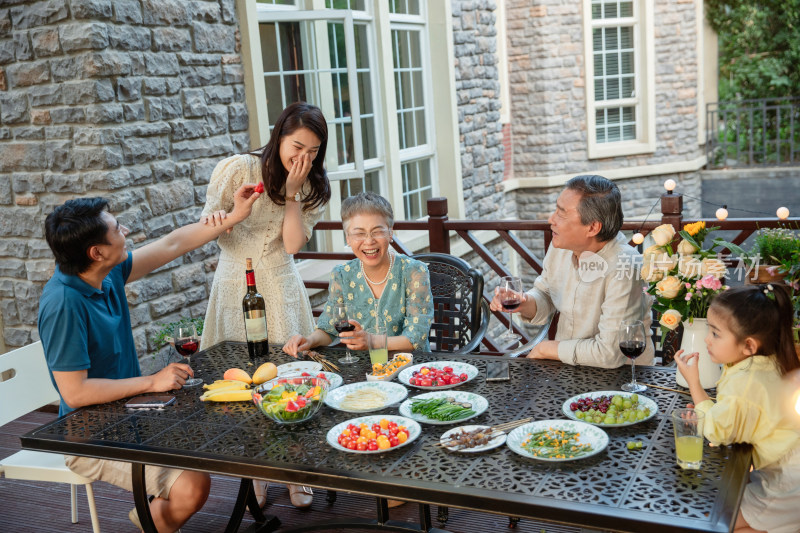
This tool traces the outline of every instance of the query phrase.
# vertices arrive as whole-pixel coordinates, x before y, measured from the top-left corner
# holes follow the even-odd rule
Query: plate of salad
[[[602,429],[583,422],[568,420],[543,420],[529,423],[514,429],[508,435],[506,443],[511,450],[525,457],[543,461],[558,462],[577,460],[596,455],[606,448],[609,441],[608,436]]]
[[[461,391],[437,391],[418,395],[403,402],[399,409],[400,414],[419,422],[435,425],[446,425],[464,421],[477,417],[488,409],[488,401],[483,397],[477,394]]]
[[[330,385],[328,380],[310,376],[295,375],[295,376],[280,377],[259,386],[253,391],[253,400],[256,405],[267,417],[280,424],[289,424],[302,422],[308,420],[318,411],[324,400]]]

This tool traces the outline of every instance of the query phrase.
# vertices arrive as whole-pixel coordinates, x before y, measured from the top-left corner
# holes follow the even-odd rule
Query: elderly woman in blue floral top
[[[330,344],[337,337],[352,350],[367,350],[367,331],[378,325],[388,327],[388,350],[429,350],[428,336],[433,318],[433,303],[427,266],[421,262],[392,250],[390,244],[392,236],[393,212],[390,203],[380,195],[370,192],[363,192],[343,200],[341,211],[347,241],[357,258],[333,269],[329,286],[329,294],[325,309],[318,320],[317,329],[308,337],[298,335],[291,337],[283,348],[290,356],[315,347]],[[338,334],[334,327],[333,306],[337,302],[346,304],[350,323],[355,326],[355,331]]]

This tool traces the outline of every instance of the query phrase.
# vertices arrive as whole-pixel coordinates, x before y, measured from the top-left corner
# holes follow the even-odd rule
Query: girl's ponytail
[[[779,324],[777,330],[776,345],[776,357],[784,375],[791,371],[800,367],[800,362],[794,347],[794,341],[792,333],[793,319],[793,308],[788,289],[785,285],[779,284],[774,285],[759,285],[762,290],[766,290],[768,297],[770,290],[774,296],[774,302],[778,311],[778,318]]]

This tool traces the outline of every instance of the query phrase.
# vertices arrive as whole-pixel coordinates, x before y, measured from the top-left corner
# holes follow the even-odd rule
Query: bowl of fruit
[[[267,417],[280,424],[290,424],[303,422],[314,416],[321,406],[330,387],[330,382],[323,377],[297,374],[283,375],[257,387],[253,392],[253,400],[256,405]]]

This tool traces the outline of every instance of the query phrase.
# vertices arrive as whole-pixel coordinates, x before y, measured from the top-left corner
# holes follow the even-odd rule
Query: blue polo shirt
[[[140,376],[141,373],[132,333],[129,310],[124,287],[132,268],[132,255],[129,251],[127,260],[113,268],[102,282],[102,290],[98,290],[85,282],[78,276],[66,275],[57,267],[53,276],[44,287],[39,304],[38,327],[53,384],[58,388],[53,376],[52,371],[69,371],[88,370],[88,378],[122,379]],[[58,415],[62,416],[73,410],[62,398]]]

